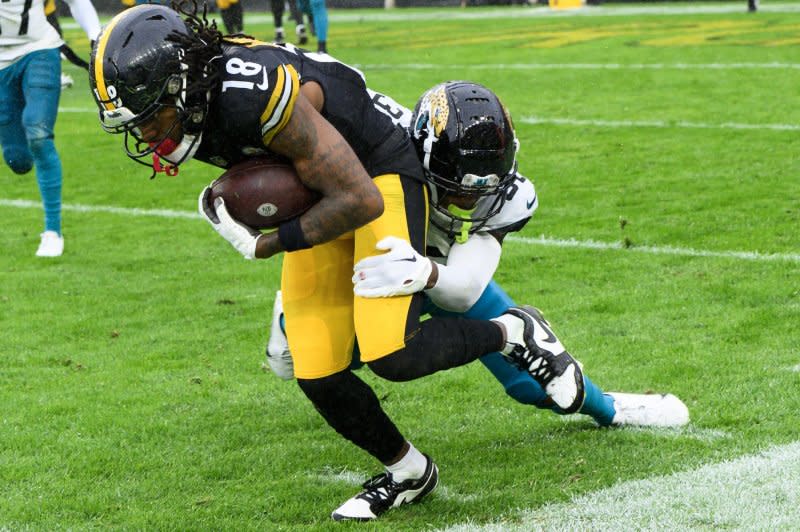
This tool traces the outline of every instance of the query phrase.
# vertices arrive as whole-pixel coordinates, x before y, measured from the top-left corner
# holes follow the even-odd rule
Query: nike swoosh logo
[[[404,261],[415,262],[417,261],[417,257],[415,256],[413,256],[409,258],[397,259],[394,261],[397,262]]]
[[[537,346],[550,352],[557,357],[566,350],[561,343],[546,324],[543,323],[535,317],[531,316],[534,322],[534,340]]]
[[[536,200],[535,196],[533,199],[529,200],[526,204],[527,208],[529,209],[532,207]]]

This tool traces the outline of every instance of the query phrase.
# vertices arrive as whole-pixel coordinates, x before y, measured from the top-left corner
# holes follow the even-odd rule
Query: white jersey
[[[533,183],[518,172],[514,181],[505,192],[507,199],[499,212],[487,220],[485,224],[475,234],[485,234],[493,231],[514,232],[519,231],[533,215],[538,206],[538,200]],[[451,219],[435,209],[430,209],[430,222],[428,232],[428,244],[427,254],[434,259],[447,257],[452,246],[462,229],[462,223]],[[477,218],[489,212],[497,196],[487,196],[478,201],[473,215]],[[452,228],[449,232],[441,228]]]
[[[56,30],[46,19],[43,0],[0,0],[0,69],[6,68],[26,55],[37,51],[58,48],[62,45],[63,41]],[[100,31],[99,19],[94,8],[89,0],[67,0],[73,16],[84,30],[90,40],[96,39]]]
[[[60,47],[63,42],[54,27],[48,23],[44,11],[44,5],[43,0],[11,0],[6,2],[0,0],[0,69],[5,68],[26,55],[32,52]]]

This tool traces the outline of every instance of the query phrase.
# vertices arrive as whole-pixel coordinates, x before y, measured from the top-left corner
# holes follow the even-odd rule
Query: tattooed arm
[[[324,243],[366,224],[380,216],[383,211],[383,199],[378,189],[351,148],[335,128],[320,115],[305,96],[299,93],[289,122],[270,142],[270,149],[291,159],[300,178],[306,186],[321,193],[321,200],[300,217],[300,223],[307,242],[312,245]],[[277,231],[260,236],[256,245],[256,258],[267,258],[284,250],[278,238]]]

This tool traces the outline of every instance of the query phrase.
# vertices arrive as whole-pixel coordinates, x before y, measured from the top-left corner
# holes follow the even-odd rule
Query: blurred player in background
[[[400,234],[413,244],[414,256],[404,258],[419,266],[417,291],[425,286],[425,271],[432,272],[431,262],[416,259],[424,249],[427,201],[422,168],[408,133],[375,107],[362,74],[347,65],[287,46],[264,45],[244,39],[227,40],[190,6],[179,7],[181,15],[160,5],[134,7],[116,16],[103,31],[93,52],[89,73],[104,130],[127,135],[129,157],[142,162],[156,154],[162,163],[176,167],[191,157],[224,168],[260,154],[273,153],[290,159],[304,185],[321,193],[321,200],[302,215],[280,225],[277,231],[263,234],[232,219],[220,197],[210,206],[208,187],[199,197],[199,210],[217,232],[247,259],[267,258],[284,251],[281,287],[298,386],[332,428],[385,465],[385,471],[367,482],[362,491],[332,512],[333,519],[372,520],[393,507],[421,499],[438,485],[438,470],[433,460],[410,444],[386,414],[373,390],[350,370],[353,346],[357,335],[362,358],[378,376],[395,381],[406,381],[468,363],[481,356],[499,350],[525,366],[563,409],[575,412],[583,402],[583,379],[579,364],[566,352],[555,353],[537,345],[542,323],[524,308],[512,308],[494,320],[471,320],[460,317],[435,317],[421,322],[422,293],[379,300],[353,296],[352,269],[355,263],[376,253],[376,246],[384,237]]]
[[[523,229],[539,205],[533,183],[517,171],[516,155],[518,143],[510,116],[496,94],[482,85],[464,81],[453,81],[434,86],[423,94],[412,113],[384,95],[375,93],[373,100],[378,108],[409,129],[424,167],[430,190],[430,222],[427,245],[427,259],[417,255],[417,261],[431,260],[436,279],[432,287],[425,289],[426,311],[435,316],[456,314],[475,319],[490,319],[501,315],[515,304],[492,278],[501,259],[502,245],[506,235]],[[689,423],[688,409],[675,395],[604,393],[584,374],[585,399],[579,412],[590,416],[600,425],[677,426]],[[362,297],[386,297],[409,292],[404,288],[414,275],[414,264],[397,258],[416,255],[406,240],[393,239],[385,242],[387,253],[365,259],[355,267],[354,292]],[[507,394],[518,402],[564,414],[531,375],[498,353],[483,356],[479,359],[503,386]],[[267,352],[268,363],[275,373],[285,379],[293,378],[292,361],[282,323],[281,296],[277,293]],[[543,330],[549,332],[551,342],[563,348],[547,322],[536,312]]]
[[[61,224],[61,203],[62,171],[60,159],[54,143],[54,130],[61,89],[61,63],[60,48],[64,43],[55,28],[47,21],[42,0],[10,0],[0,2],[0,142],[6,164],[17,174],[25,174],[35,166],[37,180],[43,203],[45,219],[44,229],[36,255],[42,257],[57,257],[63,253],[64,243]],[[91,40],[95,40],[100,30],[97,14],[89,0],[68,0],[71,12]]]
[[[316,36],[318,42],[317,49],[317,53],[327,53],[328,14],[325,0],[296,0],[299,7],[301,12],[307,14],[310,18],[312,26],[312,31]],[[295,0],[289,0],[290,2]]]
[[[270,0],[270,4],[275,27],[275,37],[274,42],[280,44],[285,43],[285,32],[283,26],[283,18],[285,10],[286,0]],[[290,18],[296,22],[295,30],[298,40],[298,44],[301,46],[307,45],[308,41],[307,31],[303,19],[303,14],[300,10],[295,0],[288,0],[288,4],[290,9]]]
[[[240,0],[216,0],[216,4],[219,9],[225,27],[228,34],[239,34],[243,32],[243,8]]]

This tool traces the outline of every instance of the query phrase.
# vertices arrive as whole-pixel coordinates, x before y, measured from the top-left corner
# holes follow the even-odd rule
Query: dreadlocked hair
[[[184,50],[183,62],[188,66],[188,78],[193,81],[187,87],[187,98],[199,93],[204,94],[214,89],[219,79],[219,74],[213,60],[221,55],[221,44],[224,36],[217,28],[216,20],[209,21],[207,17],[207,5],[203,3],[202,11],[198,13],[198,5],[197,0],[173,0],[171,8],[184,17],[189,34],[173,32],[166,39],[177,44]]]

